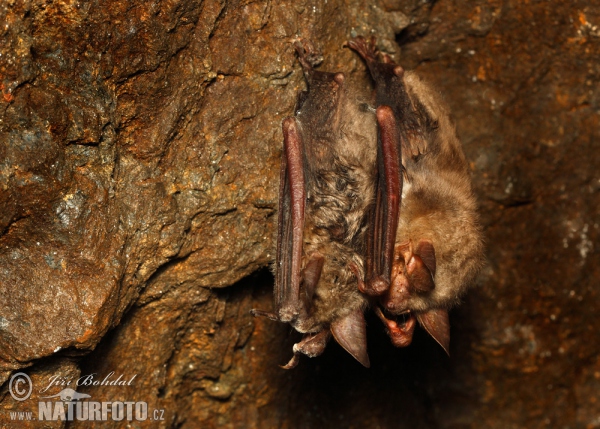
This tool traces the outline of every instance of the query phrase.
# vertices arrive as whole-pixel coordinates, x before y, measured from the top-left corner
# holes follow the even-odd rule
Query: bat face
[[[370,305],[383,323],[393,344],[398,347],[410,345],[416,324],[420,325],[448,352],[450,335],[447,309],[456,303],[479,269],[482,258],[482,239],[466,162],[449,115],[435,93],[413,73],[406,72],[385,55],[379,60],[374,41],[358,37],[347,44],[365,60],[375,84],[375,95],[362,93],[341,73],[330,73],[314,70],[318,56],[309,42],[296,42],[295,47],[309,88],[299,94],[294,116],[283,120],[284,142],[280,180],[275,292],[275,313],[253,310],[253,314],[290,324],[305,337],[293,347],[294,356],[284,368],[294,368],[301,354],[312,357],[322,354],[331,337],[363,365],[369,367],[364,312]]]

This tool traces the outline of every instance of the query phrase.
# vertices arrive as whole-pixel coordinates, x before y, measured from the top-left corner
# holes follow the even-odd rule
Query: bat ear
[[[370,363],[367,351],[366,326],[366,322],[362,311],[358,309],[342,318],[338,319],[331,324],[331,332],[338,343],[349,353],[364,366],[370,368]]]
[[[416,248],[415,253],[419,255],[427,267],[431,272],[431,273],[435,278],[436,268],[436,262],[435,249],[432,242],[429,240],[420,240]]]
[[[441,345],[445,352],[449,355],[450,329],[449,322],[448,311],[444,309],[435,309],[425,312],[417,314],[417,318],[421,326],[434,338],[437,343]]]
[[[422,293],[430,292],[435,286],[434,282],[436,269],[436,263],[435,250],[431,241],[427,240],[420,240],[416,247],[414,253],[412,253],[412,244],[410,241],[408,248],[404,253],[406,263],[407,273],[410,281],[410,285],[412,289]]]
[[[312,300],[316,286],[319,281],[321,275],[324,262],[324,257],[320,253],[316,252],[311,255],[311,256],[302,273],[303,282],[307,300],[307,304],[312,302]]]

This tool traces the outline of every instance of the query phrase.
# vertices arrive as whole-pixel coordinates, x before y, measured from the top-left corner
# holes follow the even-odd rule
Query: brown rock
[[[87,402],[147,402],[149,419],[131,422],[140,427],[266,427],[513,428],[597,427],[600,410],[600,353],[598,311],[600,184],[598,180],[600,18],[598,1],[501,2],[496,0],[418,2],[410,0],[295,2],[170,1],[51,2],[11,0],[0,3],[0,347],[0,419],[3,427],[40,427],[39,422],[12,421],[10,411],[37,412],[43,389],[51,380],[108,380],[105,384],[76,386]],[[280,370],[296,338],[286,326],[248,316],[249,308],[271,308],[271,278],[264,268],[272,259],[282,119],[291,113],[297,92],[304,84],[290,41],[298,36],[312,39],[325,54],[322,68],[364,75],[364,65],[341,44],[353,34],[367,34],[374,29],[382,49],[435,84],[444,94],[453,111],[471,165],[488,239],[488,265],[477,286],[451,315],[452,335],[450,360],[422,331],[408,350],[394,350],[374,319],[369,325],[370,370],[363,369],[333,344],[321,358],[304,359],[294,371]],[[31,377],[32,398],[19,403],[10,394],[10,377],[21,370]],[[122,427],[125,421],[69,422],[68,427]],[[62,420],[44,427],[65,427]],[[52,396],[65,386],[55,385]]]

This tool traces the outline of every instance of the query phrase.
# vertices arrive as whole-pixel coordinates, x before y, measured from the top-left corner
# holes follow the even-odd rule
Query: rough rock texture
[[[94,385],[78,387],[94,401],[147,401],[150,419],[131,422],[133,427],[209,427],[556,428],[600,428],[599,258],[600,184],[596,168],[600,163],[600,1],[420,0],[340,0],[293,2],[205,0],[154,2],[8,0],[0,3],[0,360],[0,421],[3,427],[65,427],[64,422],[12,422],[10,411],[38,411],[38,397],[53,395],[89,374],[96,380],[129,380],[129,385]],[[390,346],[377,320],[370,319],[369,346],[372,368],[366,371],[333,344],[321,358],[303,361],[293,372],[276,366],[287,361],[296,335],[286,326],[248,316],[249,308],[271,308],[272,277],[264,268],[272,259],[282,119],[290,114],[303,80],[290,41],[297,36],[313,39],[326,55],[322,68],[364,74],[363,62],[341,45],[349,36],[375,31],[381,48],[435,84],[447,96],[471,165],[486,230],[489,264],[463,305],[452,313],[451,359],[424,335],[417,333],[413,346],[401,351]],[[33,397],[20,403],[10,396],[10,377],[20,370],[31,376]],[[95,427],[123,427],[126,422],[108,420]],[[68,427],[94,427],[90,422],[71,422]],[[52,379],[64,382],[42,391]]]

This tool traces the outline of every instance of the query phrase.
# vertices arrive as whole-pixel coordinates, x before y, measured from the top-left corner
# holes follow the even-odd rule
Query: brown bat
[[[297,365],[300,353],[312,357],[321,355],[332,334],[338,343],[364,366],[369,367],[364,312],[369,300],[358,288],[363,276],[363,256],[365,252],[366,214],[374,193],[377,148],[377,128],[374,114],[343,74],[322,72],[314,69],[319,57],[309,42],[294,44],[309,88],[299,94],[294,116],[283,121],[284,144],[280,180],[277,249],[275,272],[275,314],[253,309],[253,314],[288,323],[305,336],[293,347],[294,355],[284,368],[288,369]]]
[[[365,279],[358,284],[361,292],[376,299],[375,311],[386,327],[393,344],[401,348],[411,343],[416,320],[448,353],[450,335],[447,309],[454,305],[474,278],[482,264],[483,242],[466,161],[448,112],[437,95],[412,72],[406,72],[386,55],[379,61],[374,38],[367,41],[360,36],[347,44],[365,60],[376,86],[376,112],[378,127],[377,176],[374,207],[369,210],[368,219],[369,231],[366,238]]]

